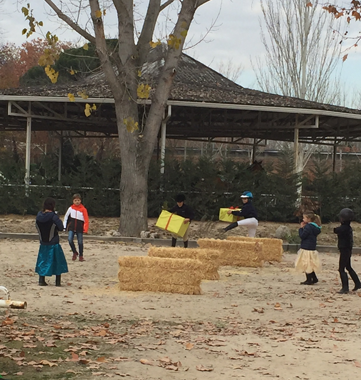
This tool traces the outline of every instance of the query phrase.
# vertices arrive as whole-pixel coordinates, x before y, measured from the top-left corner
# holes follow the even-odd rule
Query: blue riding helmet
[[[245,191],[245,193],[244,191],[240,197],[243,198],[248,198],[253,199],[253,194],[249,191]]]

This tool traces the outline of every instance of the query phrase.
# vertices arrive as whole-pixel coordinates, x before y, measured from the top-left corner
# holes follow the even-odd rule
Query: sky
[[[244,87],[258,89],[255,73],[251,63],[251,59],[262,58],[265,54],[265,47],[262,45],[260,23],[263,19],[259,0],[211,0],[198,9],[187,37],[187,47],[185,53],[218,71],[223,62],[226,66],[230,61],[234,67],[242,66],[242,73],[236,81]],[[21,33],[22,29],[27,26],[16,0],[4,0],[0,6],[3,16],[0,22],[0,28],[2,32],[1,42],[11,42],[20,45],[27,40]],[[361,60],[361,53],[357,47],[348,51],[348,58],[343,64],[341,83],[347,93],[353,93],[361,87],[361,76],[359,68]],[[57,20],[49,16],[49,9],[45,2],[40,0],[28,0],[23,2],[23,6],[30,2],[31,7],[34,11],[34,15],[37,20],[41,20],[45,23],[44,31],[53,29],[61,40],[68,40],[79,43],[78,35],[73,31],[58,27]],[[115,36],[115,20],[108,12],[106,18]],[[352,33],[358,33],[361,28],[361,23],[352,25]],[[138,2],[145,3],[145,0],[138,0]],[[209,33],[205,35],[205,32],[210,29]],[[39,34],[33,37],[41,37]]]

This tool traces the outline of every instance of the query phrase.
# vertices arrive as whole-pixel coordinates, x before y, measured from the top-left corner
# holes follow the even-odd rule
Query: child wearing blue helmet
[[[244,217],[244,219],[237,222],[232,223],[225,228],[224,229],[224,233],[238,226],[246,226],[248,230],[248,237],[255,237],[258,224],[257,216],[257,212],[252,203],[253,195],[250,191],[246,191],[242,193],[241,198],[243,205],[241,211],[235,211],[229,210],[227,214],[232,214],[238,216]]]

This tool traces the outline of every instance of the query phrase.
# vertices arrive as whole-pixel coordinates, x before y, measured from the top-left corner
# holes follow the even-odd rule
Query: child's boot
[[[188,248],[188,240],[183,242],[184,244],[184,248]]]
[[[232,223],[222,230],[225,232],[226,232],[238,226],[238,223],[236,222],[234,222]]]
[[[45,276],[39,276],[39,286],[45,286],[49,285],[45,282]]]
[[[79,255],[79,260],[80,262],[84,262],[85,260],[82,254],[80,257]]]
[[[174,247],[176,246],[177,239],[172,237],[172,239],[171,246]]]
[[[55,285],[59,287],[60,285],[61,287],[61,275],[56,275],[56,281]]]
[[[349,287],[348,276],[346,272],[344,272],[340,273],[340,274],[342,285],[342,289],[337,293],[342,294],[347,294],[349,291]]]
[[[358,276],[354,270],[350,270],[349,273],[355,285],[353,289],[351,290],[354,291],[358,291],[356,290],[361,289],[361,283]]]
[[[76,252],[73,252],[72,260],[75,261],[76,260],[78,256],[78,252],[74,251]]]
[[[314,285],[315,284],[318,282],[318,279],[314,271],[313,273],[312,271],[311,275],[311,279]]]
[[[312,274],[310,274],[306,273],[306,281],[299,283],[302,285],[312,285],[313,283],[312,278]]]

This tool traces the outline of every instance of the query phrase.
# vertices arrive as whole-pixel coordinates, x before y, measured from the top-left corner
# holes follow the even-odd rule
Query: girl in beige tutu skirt
[[[318,282],[318,279],[316,275],[321,269],[321,264],[317,250],[316,251],[317,237],[321,231],[321,220],[319,216],[310,211],[303,214],[303,220],[299,229],[299,235],[301,239],[301,243],[295,263],[296,271],[306,273],[306,281],[300,283],[303,285],[312,285]]]

